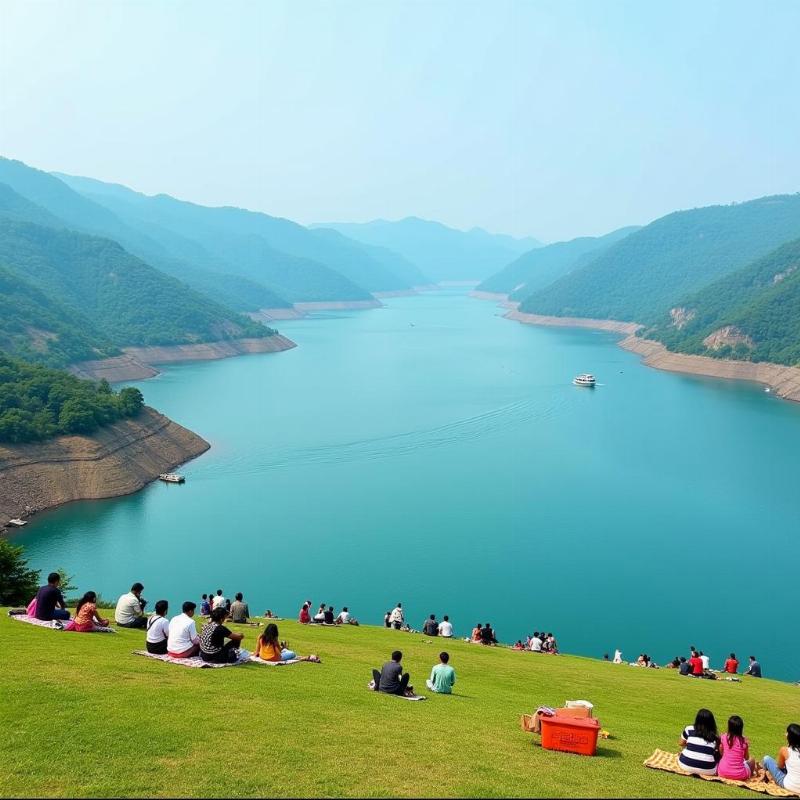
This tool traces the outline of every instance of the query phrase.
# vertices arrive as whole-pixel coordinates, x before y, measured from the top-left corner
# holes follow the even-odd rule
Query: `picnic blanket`
[[[739,781],[713,776],[694,776],[686,772],[679,766],[677,754],[657,749],[644,763],[645,767],[661,770],[689,777],[698,777],[704,780],[724,783],[732,786],[736,786],[777,797],[797,797],[793,793],[778,786],[767,772],[768,782],[761,777],[754,777],[747,781]]]
[[[54,630],[64,630],[70,621],[62,621],[56,620],[48,621],[42,620],[26,615],[12,615],[10,618],[18,621]],[[91,632],[106,633],[116,633],[115,629],[111,627],[94,626]]]
[[[406,700],[415,701],[420,701],[427,700],[427,696],[417,695],[399,695],[386,693],[376,692],[383,695],[395,697]],[[367,689],[372,692],[375,692],[374,685],[374,681],[370,681],[367,685]]]
[[[226,663],[218,663],[206,662],[199,656],[188,658],[175,658],[169,655],[162,655],[150,653],[146,650],[134,650],[134,654],[173,664],[191,668],[220,668],[238,666],[248,663],[250,660],[250,654],[234,662]]]

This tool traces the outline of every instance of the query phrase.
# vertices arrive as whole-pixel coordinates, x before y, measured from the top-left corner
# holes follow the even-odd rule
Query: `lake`
[[[728,652],[758,655],[766,675],[797,681],[800,644],[794,632],[798,567],[798,454],[800,450],[800,406],[773,398],[757,386],[663,373],[641,366],[638,357],[617,347],[614,334],[527,326],[501,319],[499,309],[456,289],[386,300],[384,309],[316,316],[278,326],[300,346],[292,351],[168,367],[159,378],[140,384],[147,402],[212,442],[211,451],[183,468],[188,483],[180,487],[156,483],[132,497],[73,504],[42,515],[14,540],[25,544],[32,565],[45,571],[62,565],[81,586],[114,598],[140,579],[151,607],[164,596],[173,608],[210,590],[243,591],[253,614],[269,609],[293,618],[305,598],[348,608],[365,623],[381,623],[384,612],[402,600],[409,622],[419,629],[428,613],[449,614],[458,635],[467,635],[476,622],[491,622],[502,641],[512,641],[536,630],[553,631],[563,651],[601,657],[619,647],[629,661],[644,651],[661,663],[696,644],[719,668]],[[573,387],[571,378],[584,370],[598,375],[596,390]]]

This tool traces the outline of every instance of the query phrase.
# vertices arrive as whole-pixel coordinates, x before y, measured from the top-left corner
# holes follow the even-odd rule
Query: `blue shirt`
[[[447,664],[440,663],[433,667],[430,678],[430,681],[433,686],[433,691],[440,693],[452,693],[452,688],[455,682],[455,672],[453,668]]]

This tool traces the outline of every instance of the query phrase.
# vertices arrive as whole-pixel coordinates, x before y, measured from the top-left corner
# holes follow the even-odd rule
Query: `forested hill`
[[[605,250],[588,264],[525,299],[520,306],[522,311],[539,314],[586,317],[632,321],[653,324],[682,298],[739,269],[788,241],[800,237],[800,195],[783,195],[763,198],[740,204],[708,207],[673,213],[653,222]]]
[[[409,217],[398,221],[376,220],[365,223],[322,223],[311,226],[316,229],[330,228],[366,244],[388,248],[400,254],[415,264],[434,281],[450,281],[481,280],[496,272],[518,256],[540,243],[529,237],[519,239],[502,234],[496,235],[477,228],[467,231],[457,230],[434,221]]]
[[[407,264],[386,253],[376,253],[343,236],[331,236],[311,230],[288,220],[233,207],[208,207],[177,199],[164,194],[148,196],[119,185],[105,183],[88,178],[58,174],[57,177],[95,203],[103,206],[149,239],[158,241],[176,259],[181,257],[184,271],[190,262],[212,272],[226,272],[264,283],[288,299],[297,301],[362,300],[371,298],[370,292],[410,289],[419,279],[418,270],[409,272]]]
[[[17,277],[71,312],[71,317],[62,321],[71,325],[75,313],[84,316],[104,339],[116,346],[135,345],[167,345],[212,341],[231,338],[269,336],[273,331],[238,314],[199,294],[177,280],[163,274],[129,253],[114,241],[65,229],[52,228],[5,218],[0,213],[0,263]],[[55,314],[57,305],[50,305]]]
[[[643,335],[663,342],[672,351],[756,361],[767,361],[790,365],[800,365],[800,238],[784,245],[746,267],[717,281],[699,292],[680,301]]]
[[[512,299],[523,299],[535,291],[548,285],[584,263],[587,257],[598,254],[602,249],[618,241],[639,228],[635,226],[629,226],[598,237],[581,237],[536,248],[523,254],[480,284],[477,289],[481,291],[513,295]]]

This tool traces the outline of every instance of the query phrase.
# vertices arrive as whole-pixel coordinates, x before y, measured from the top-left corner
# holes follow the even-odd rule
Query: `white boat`
[[[23,520],[19,518],[9,520],[8,524],[17,527],[22,527],[28,524],[27,521]]]
[[[168,483],[184,483],[186,478],[182,475],[175,473],[163,473],[159,475],[159,480]]]
[[[596,378],[591,374],[585,373],[577,376],[573,379],[573,384],[577,386],[588,387],[594,388],[596,384]]]

